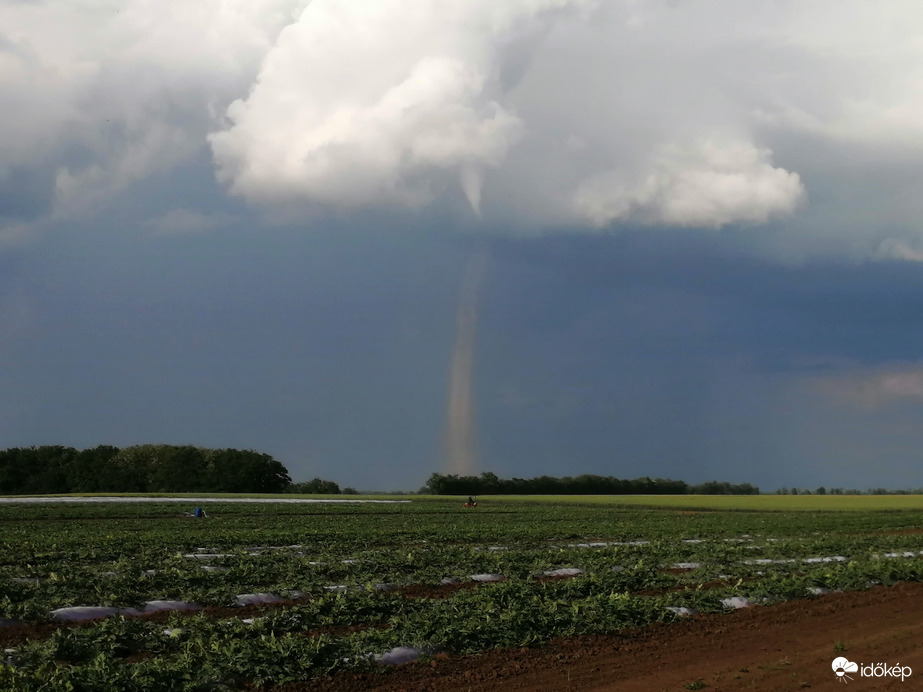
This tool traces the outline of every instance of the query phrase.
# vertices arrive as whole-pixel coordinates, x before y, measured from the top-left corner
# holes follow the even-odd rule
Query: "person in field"
[[[207,514],[205,512],[200,506],[196,506],[192,515],[196,518],[207,518]]]

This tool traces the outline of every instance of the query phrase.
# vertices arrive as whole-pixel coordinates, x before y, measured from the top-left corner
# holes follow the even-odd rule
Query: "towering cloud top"
[[[260,208],[381,206],[414,209],[466,199],[493,227],[594,229],[624,222],[718,228],[731,224],[758,224],[805,208],[808,187],[842,185],[849,162],[902,167],[923,144],[923,51],[914,32],[923,12],[917,2],[893,0],[872,5],[858,0],[676,2],[664,0],[414,0],[203,0],[192,6],[179,0],[74,1],[0,4],[0,93],[6,116],[0,119],[0,200],[34,187],[31,204],[6,205],[4,220],[72,213],[150,176],[208,154],[225,189]],[[884,205],[895,233],[890,246],[919,251],[915,197],[900,196]],[[856,200],[849,191],[827,210],[831,214]],[[856,224],[854,210],[842,217]]]
[[[259,202],[302,200],[348,206],[383,203],[419,206],[431,200],[438,190],[443,172],[457,176],[473,208],[479,208],[481,169],[501,166],[523,132],[523,123],[510,106],[504,70],[547,27],[553,11],[587,3],[570,0],[420,0],[409,4],[400,0],[314,0],[295,23],[285,29],[269,55],[249,96],[228,108],[229,128],[210,137],[220,179],[229,183],[231,190]]]
[[[421,0],[410,7],[398,0],[316,0],[278,37],[249,96],[230,105],[227,128],[210,136],[219,177],[236,193],[259,203],[321,203],[340,206],[391,204],[418,207],[445,193],[448,179],[457,180],[474,210],[480,211],[484,171],[514,190],[533,220],[586,223],[596,227],[631,218],[651,223],[714,227],[736,222],[764,222],[773,214],[791,212],[804,191],[798,175],[773,166],[771,152],[752,143],[746,133],[728,134],[714,121],[690,128],[681,114],[652,129],[650,124],[665,116],[644,105],[647,93],[676,88],[655,71],[640,89],[625,82],[635,79],[633,66],[651,60],[643,46],[631,61],[618,46],[642,19],[631,7],[574,0],[520,0],[498,3],[487,0]],[[696,98],[713,99],[707,91],[699,95],[687,87],[657,102],[672,110],[689,98],[688,109],[696,111]],[[592,34],[595,20],[606,20],[610,32]],[[489,201],[506,205],[496,194]],[[707,85],[708,74],[696,75]]]

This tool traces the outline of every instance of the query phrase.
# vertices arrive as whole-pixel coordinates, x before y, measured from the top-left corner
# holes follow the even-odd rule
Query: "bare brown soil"
[[[764,690],[784,692],[792,690],[913,690],[923,688],[923,583],[905,583],[890,587],[878,587],[867,591],[831,594],[815,599],[748,608],[721,615],[702,615],[667,625],[658,625],[617,635],[558,640],[540,648],[495,651],[468,657],[438,656],[430,661],[413,663],[371,674],[342,675],[285,690],[414,692],[450,690],[464,692],[582,690],[601,692],[649,692],[703,689],[711,691]],[[911,667],[914,673],[905,681],[889,678],[874,679],[854,674],[849,688],[841,686],[830,664],[840,654],[860,664],[883,662]]]

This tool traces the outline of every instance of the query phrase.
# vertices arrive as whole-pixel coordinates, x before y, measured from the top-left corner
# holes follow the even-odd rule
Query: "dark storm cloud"
[[[860,423],[836,401],[869,389],[903,392],[918,381],[904,364],[919,359],[923,335],[921,295],[923,269],[913,263],[813,264],[786,266],[766,262],[703,233],[638,232],[609,237],[498,243],[495,249],[496,269],[486,290],[490,298],[482,313],[481,369],[478,380],[483,405],[479,426],[486,465],[496,464],[518,474],[584,472],[678,477],[698,481],[719,476],[773,487],[797,482],[818,485],[849,456],[838,444],[817,451],[818,442],[846,423],[865,431],[864,449],[876,440],[911,457],[919,436],[905,434],[895,437],[880,418]],[[840,483],[865,487],[873,482],[852,464]],[[866,373],[866,369],[895,366],[898,372]],[[920,474],[904,475],[908,484],[920,484]]]
[[[796,265],[782,265],[762,259],[724,239],[700,233],[665,231],[626,232],[609,238],[565,237],[497,244],[498,257],[509,257],[509,267],[498,271],[494,282],[502,282],[511,292],[506,319],[518,326],[573,328],[582,316],[597,310],[615,334],[626,316],[618,313],[633,309],[655,322],[663,321],[688,342],[708,326],[709,348],[717,353],[769,358],[779,354],[847,359],[869,364],[919,358],[923,334],[923,267],[913,262],[885,261],[850,264],[817,261]],[[628,338],[637,343],[639,354],[656,345],[656,332],[642,330]],[[493,310],[503,309],[503,296],[494,297]],[[645,313],[644,305],[660,301],[661,307]],[[687,305],[697,302],[699,307],[688,313]]]
[[[441,460],[446,371],[454,324],[452,314],[466,249],[411,228],[388,228],[377,218],[374,230],[315,227],[310,235],[301,228],[276,228],[257,235],[247,226],[219,229],[221,244],[208,235],[153,236],[138,228],[129,234],[116,217],[109,228],[72,227],[48,241],[46,247],[6,255],[5,294],[26,296],[31,327],[11,334],[4,319],[0,431],[7,445],[58,443],[89,446],[104,442],[123,444],[165,440],[215,446],[253,447],[276,455],[300,478],[320,475],[363,487],[417,487]]]
[[[277,455],[299,479],[319,475],[359,487],[414,488],[442,467],[445,400],[458,290],[473,240],[380,216],[359,229],[332,220],[306,234],[301,227],[276,227],[255,235],[245,224],[217,230],[221,243],[209,234],[154,236],[138,226],[129,234],[117,217],[110,228],[71,227],[44,245],[4,255],[4,315],[19,315],[16,331],[4,320],[0,431],[8,444],[66,443],[81,446],[162,441],[257,448]],[[709,233],[640,231],[606,236],[493,242],[494,261],[482,284],[474,391],[479,467],[510,475],[585,473],[747,481],[766,487],[831,484],[826,478],[842,471],[840,485],[880,485],[854,455],[879,444],[900,454],[880,463],[905,485],[923,484],[909,461],[919,440],[888,422],[910,415],[917,378],[901,364],[918,357],[921,271],[915,263],[782,266],[766,262]],[[889,418],[884,410],[865,410],[880,400],[903,406]],[[860,406],[844,410],[837,399]]]

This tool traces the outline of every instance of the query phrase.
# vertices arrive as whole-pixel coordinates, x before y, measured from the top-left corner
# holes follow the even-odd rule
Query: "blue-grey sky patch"
[[[30,167],[23,165],[15,165],[6,168],[0,167],[0,219],[5,222],[33,220],[51,211],[54,198],[54,170],[47,168]]]

